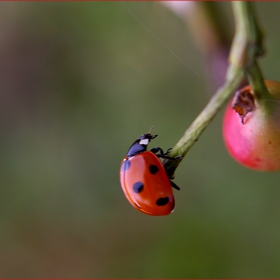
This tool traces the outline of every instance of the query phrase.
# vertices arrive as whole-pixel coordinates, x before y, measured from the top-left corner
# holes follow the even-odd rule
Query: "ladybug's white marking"
[[[140,140],[139,144],[142,145],[148,145],[149,143],[149,139],[143,139],[141,140]]]

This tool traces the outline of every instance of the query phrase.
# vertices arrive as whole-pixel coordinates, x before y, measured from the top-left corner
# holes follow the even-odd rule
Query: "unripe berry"
[[[234,98],[227,108],[225,112],[223,124],[223,135],[226,146],[229,152],[234,159],[245,166],[260,171],[275,171],[280,170],[280,83],[273,81],[264,81],[272,98],[262,99],[260,94],[257,99],[250,86],[246,86],[241,90],[237,92]]]

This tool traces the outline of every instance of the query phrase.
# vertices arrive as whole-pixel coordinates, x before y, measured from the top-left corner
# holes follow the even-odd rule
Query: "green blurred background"
[[[171,215],[164,217],[151,217],[134,210],[124,197],[119,182],[119,165],[131,143],[153,125],[157,137],[150,146],[160,146],[165,150],[176,143],[210,98],[214,87],[205,73],[205,62],[190,30],[182,20],[160,3],[94,3],[0,3],[0,147],[1,151],[0,226],[0,277],[134,277],[189,278],[280,277],[280,173],[258,173],[241,167],[230,157],[225,149],[221,133],[222,111],[214,120],[177,169],[175,182],[182,188],[180,192],[175,191],[176,209]],[[279,35],[280,17],[280,3],[256,3],[256,11],[265,35],[266,56],[260,62],[266,78],[280,80],[280,39]],[[229,3],[219,3],[228,37],[232,38],[234,27]],[[125,7],[131,9],[143,23],[188,65],[181,62],[129,13]]]

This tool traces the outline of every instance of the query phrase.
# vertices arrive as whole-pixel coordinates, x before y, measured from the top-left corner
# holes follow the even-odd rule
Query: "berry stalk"
[[[263,53],[262,44],[262,34],[258,26],[253,10],[252,3],[240,1],[234,1],[231,3],[235,22],[235,33],[229,56],[229,65],[227,70],[226,79],[223,86],[218,89],[204,109],[197,117],[168,155],[172,157],[180,156],[184,157],[194,144],[218,112],[233,94],[237,89],[244,76],[245,71],[254,78],[252,67],[255,67],[255,59]],[[170,160],[165,160],[163,164],[169,176],[173,176],[174,173],[181,160],[172,161]]]

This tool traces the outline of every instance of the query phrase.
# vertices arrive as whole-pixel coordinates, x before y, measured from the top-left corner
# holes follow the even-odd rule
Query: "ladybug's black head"
[[[145,151],[147,150],[147,147],[150,141],[158,136],[159,135],[151,135],[150,132],[139,137],[131,146],[128,151],[127,156],[128,157],[130,157]]]

